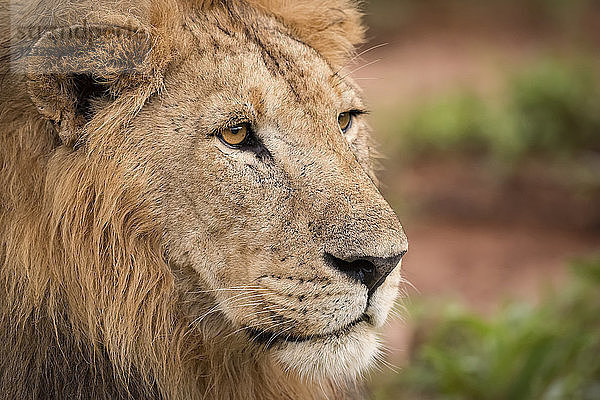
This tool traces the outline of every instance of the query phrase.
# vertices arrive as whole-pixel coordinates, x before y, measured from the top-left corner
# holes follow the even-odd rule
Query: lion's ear
[[[25,66],[28,79],[28,87],[30,96],[40,113],[57,124],[60,138],[63,143],[72,144],[77,138],[82,128],[93,116],[100,104],[113,101],[126,89],[137,85],[151,73],[147,60],[152,45],[150,36],[142,32],[119,27],[92,25],[82,25],[48,31],[36,42],[25,58]]]
[[[365,29],[361,21],[361,14],[356,1],[352,0],[250,0],[249,2],[274,14],[299,38],[319,52],[333,65],[340,67],[345,64],[357,45],[364,41]]]

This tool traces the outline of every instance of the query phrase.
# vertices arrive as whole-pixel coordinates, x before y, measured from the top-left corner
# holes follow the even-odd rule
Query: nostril
[[[369,291],[369,296],[379,287],[396,267],[405,253],[405,251],[399,254],[391,257],[361,257],[353,259],[348,259],[344,260],[327,253],[325,255],[326,262],[332,267],[350,278],[365,285]]]
[[[374,264],[368,260],[364,259],[349,260],[344,260],[336,257],[330,254],[326,254],[325,256],[327,263],[331,265],[335,269],[352,279],[357,281],[367,286],[368,287],[373,278],[376,268]]]

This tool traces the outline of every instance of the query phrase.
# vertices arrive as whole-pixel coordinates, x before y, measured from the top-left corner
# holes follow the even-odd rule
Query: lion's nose
[[[396,267],[406,252],[402,251],[401,253],[388,258],[374,257],[364,257],[349,259],[341,259],[328,253],[325,256],[327,261],[331,266],[352,279],[363,284],[368,288],[369,298],[379,286],[384,282],[387,277]]]

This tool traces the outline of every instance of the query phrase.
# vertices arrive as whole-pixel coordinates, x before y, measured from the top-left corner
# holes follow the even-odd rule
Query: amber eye
[[[340,128],[343,133],[345,133],[351,128],[353,119],[353,116],[351,112],[345,112],[338,115],[338,123]]]
[[[243,144],[248,137],[249,136],[250,128],[247,123],[243,123],[222,130],[219,134],[220,139],[226,144],[233,147],[238,147]]]

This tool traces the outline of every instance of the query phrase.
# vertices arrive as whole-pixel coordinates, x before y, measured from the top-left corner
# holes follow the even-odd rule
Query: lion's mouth
[[[284,342],[291,343],[299,343],[311,341],[345,336],[357,325],[363,322],[370,322],[370,317],[366,314],[362,314],[360,317],[339,329],[328,333],[308,335],[299,335],[277,332],[272,332],[248,327],[247,331],[253,340],[270,348],[277,344]]]

